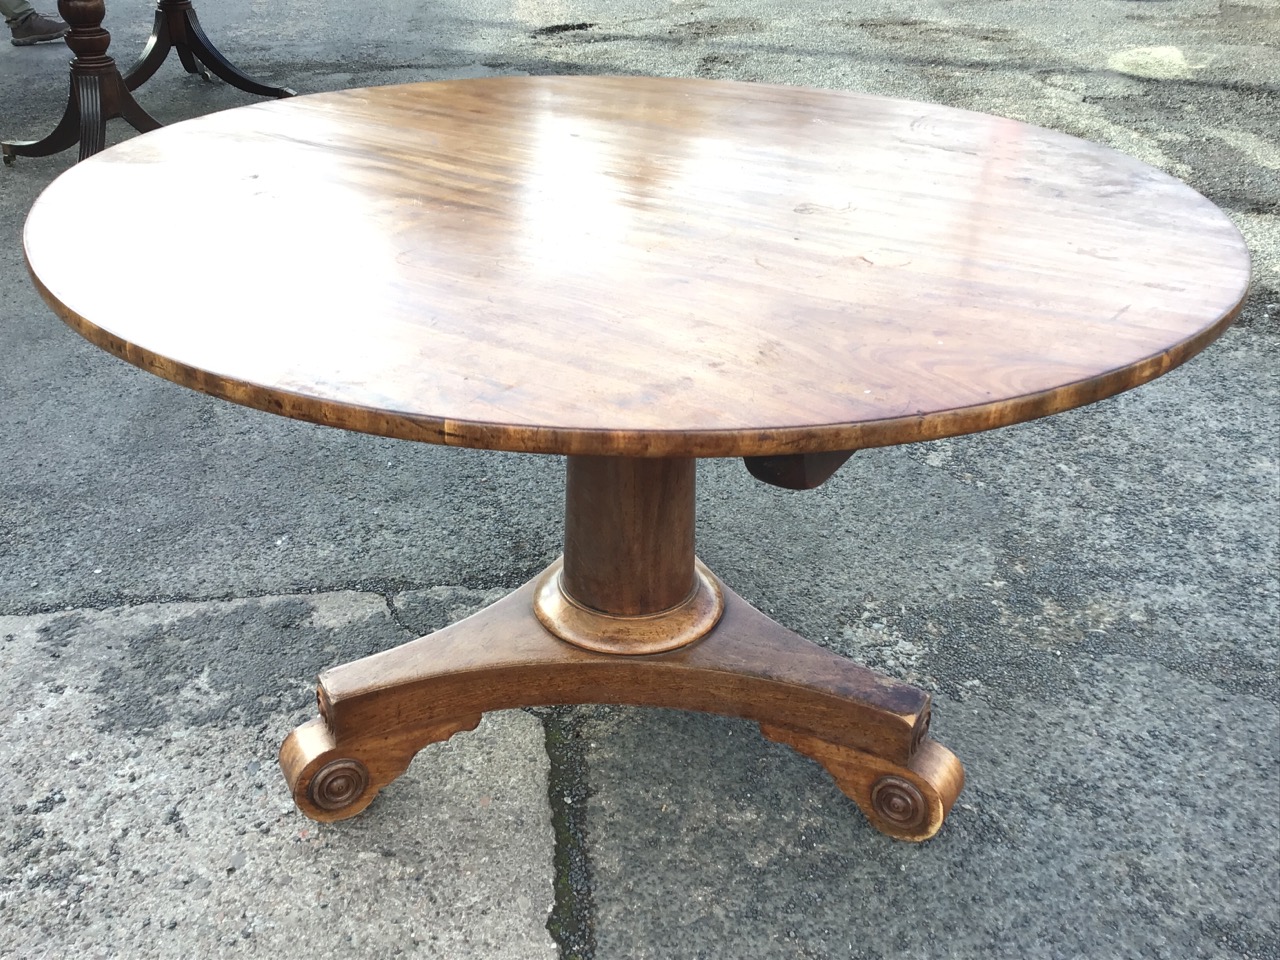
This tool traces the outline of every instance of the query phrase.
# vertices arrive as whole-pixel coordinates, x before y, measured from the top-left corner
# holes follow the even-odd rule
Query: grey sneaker
[[[42,42],[59,40],[69,32],[69,26],[60,19],[47,17],[33,12],[17,23],[11,26],[12,44],[16,46],[31,45]]]

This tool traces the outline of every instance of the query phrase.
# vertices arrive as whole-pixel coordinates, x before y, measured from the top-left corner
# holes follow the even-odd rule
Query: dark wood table
[[[400,647],[324,672],[318,684],[319,717],[288,735],[280,760],[298,806],[314,819],[337,820],[360,812],[427,744],[475,726],[484,711],[538,704],[608,702],[714,711],[758,720],[765,734],[819,760],[880,831],[915,841],[935,834],[964,783],[961,763],[930,736],[930,696],[807,642],[752,608],[694,558],[695,458],[741,456],[757,478],[798,489],[819,485],[856,449],[949,437],[1049,415],[1135,387],[1186,361],[1220,334],[1238,310],[1250,276],[1243,239],[1220,210],[1178,180],[1109,149],[1014,121],[927,104],[840,92],[707,81],[627,78],[501,78],[357,90],[254,105],[175,125],[110,149],[62,175],[33,206],[24,244],[33,279],[52,308],[86,338],[129,362],[193,389],[285,416],[407,440],[568,457],[564,556],[528,585],[471,618]],[[130,214],[167,191],[182,191],[198,231],[176,243]],[[76,211],[90,207],[117,232],[111,245],[73,227]],[[148,295],[119,280],[146,270]]]
[[[38,141],[5,141],[0,144],[4,165],[12,165],[18,156],[49,156],[79,144],[79,160],[87,158],[105,148],[106,122],[122,118],[139,132],[150,132],[161,125],[135,101],[131,92],[151,78],[171,52],[176,52],[186,72],[211,79],[213,75],[238,88],[259,95],[282,98],[296,95],[291,89],[269,86],[244,74],[221,54],[201,28],[192,0],[157,0],[152,32],[140,58],[123,76],[108,52],[111,35],[101,26],[105,16],[105,0],[59,0],[58,11],[71,28],[65,40],[74,55],[70,65],[70,92],[62,117],[49,134]]]

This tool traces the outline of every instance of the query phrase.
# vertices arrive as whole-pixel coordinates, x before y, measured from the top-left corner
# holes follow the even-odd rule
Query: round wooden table
[[[819,760],[881,831],[910,840],[934,835],[964,783],[960,762],[929,736],[929,695],[814,646],[755,611],[694,558],[694,458],[742,456],[756,478],[800,490],[821,484],[854,450],[987,430],[1093,402],[1156,377],[1202,350],[1231,322],[1247,289],[1250,261],[1241,237],[1220,210],[1178,180],[1107,148],[1022,123],[929,104],[801,88],[695,80],[579,77],[486,79],[355,90],[254,105],[174,125],[114,147],[64,173],[33,205],[24,244],[33,279],[54,310],[84,336],[119,357],[185,386],[274,413],[343,428],[433,443],[567,456],[565,555],[534,581],[477,615],[420,640],[325,672],[319,679],[319,717],[288,735],[280,759],[299,808],[318,820],[359,813],[423,746],[475,725],[485,710],[554,703],[612,702],[706,710],[752,718],[770,735]],[[181,194],[189,230],[176,237],[132,216],[153,198]],[[80,228],[88,210],[111,236]]]

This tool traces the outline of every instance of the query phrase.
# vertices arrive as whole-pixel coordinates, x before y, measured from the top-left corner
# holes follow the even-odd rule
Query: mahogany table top
[[[351,90],[248,106],[173,125],[111,148],[63,173],[35,203],[24,230],[27,263],[44,297],[80,334],[132,363],[192,388],[283,415],[394,437],[505,450],[639,456],[754,456],[880,446],[988,429],[1092,402],[1154,378],[1192,356],[1223,331],[1239,308],[1250,276],[1243,239],[1222,212],[1181,182],[1108,148],[1014,121],[933,105],[843,92],[700,80],[524,76]],[[168,230],[137,214],[163,196],[185,198]]]

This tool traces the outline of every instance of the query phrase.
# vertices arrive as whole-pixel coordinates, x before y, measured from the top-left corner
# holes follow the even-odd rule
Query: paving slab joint
[[[552,707],[533,710],[543,720],[549,761],[548,796],[555,840],[554,855],[554,904],[547,921],[547,929],[559,947],[561,960],[595,960],[595,909],[586,834],[587,805],[589,788],[582,712],[575,707]]]

